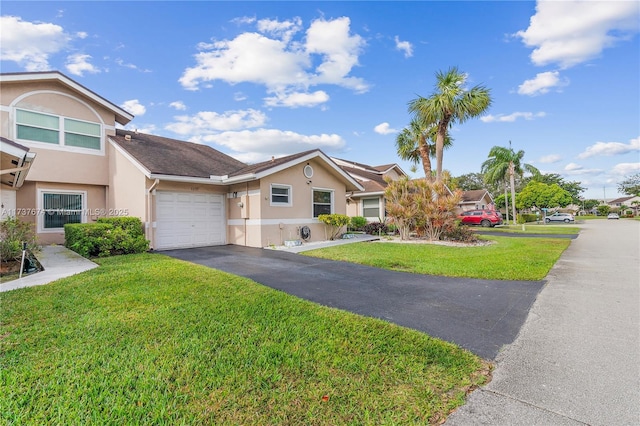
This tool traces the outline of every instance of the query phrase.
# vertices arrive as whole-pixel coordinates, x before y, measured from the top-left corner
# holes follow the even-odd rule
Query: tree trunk
[[[424,134],[420,134],[419,150],[419,154],[421,158],[425,175],[425,177],[429,182],[433,182],[432,170],[432,166],[430,158],[430,150],[425,138]]]
[[[508,187],[505,181],[505,188],[504,186],[505,192],[505,202],[506,220],[507,225],[509,222],[509,204],[507,190],[508,192]]]
[[[436,137],[436,181],[438,182],[442,181],[443,158],[444,142],[448,125],[448,120],[443,119],[438,125]]]
[[[513,215],[512,219],[514,225],[516,224],[516,220],[515,193],[515,175],[514,164],[510,162],[509,169],[509,173],[511,190],[512,202],[512,211]]]

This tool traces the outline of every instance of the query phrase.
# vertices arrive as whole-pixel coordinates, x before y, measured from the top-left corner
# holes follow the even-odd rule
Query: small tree
[[[418,207],[419,214],[416,222],[421,232],[431,241],[436,241],[440,239],[446,230],[454,226],[457,219],[456,210],[462,195],[462,191],[457,191],[452,195],[443,183],[437,181],[432,183],[425,180],[418,180],[416,183],[416,192],[415,201]]]
[[[22,221],[14,217],[10,217],[0,223],[0,261],[7,261],[20,260],[22,253],[23,243],[26,243],[28,249],[32,251],[38,249],[33,224]]]
[[[392,180],[389,178],[385,178],[388,185],[385,190],[386,208],[387,214],[392,220],[393,224],[395,224],[399,233],[401,240],[408,240],[410,232],[415,225],[415,222],[418,215],[418,207],[414,200],[414,183],[405,176],[397,180]]]
[[[597,211],[599,215],[604,216],[608,215],[610,213],[611,209],[611,207],[607,205],[600,205],[597,207]]]
[[[341,214],[322,214],[318,216],[318,220],[323,223],[329,228],[330,240],[334,240],[340,233],[342,228],[346,226],[351,222],[351,218],[349,216]]]

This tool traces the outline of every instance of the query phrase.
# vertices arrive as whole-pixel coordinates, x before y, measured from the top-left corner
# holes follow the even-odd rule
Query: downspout
[[[246,184],[246,194],[247,206],[245,206],[247,213],[245,216],[250,216],[249,215],[249,186],[247,181]],[[245,217],[244,220],[244,245],[246,248],[247,244],[247,218]]]
[[[153,212],[152,193],[160,182],[160,180],[156,178],[154,182],[148,190],[147,199],[147,238],[150,242],[151,246],[151,249],[154,249],[154,239],[152,215]]]

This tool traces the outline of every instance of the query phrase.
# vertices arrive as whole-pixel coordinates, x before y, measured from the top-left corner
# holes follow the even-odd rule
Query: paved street
[[[573,241],[549,275],[547,283],[538,296],[517,339],[499,354],[493,380],[486,386],[472,393],[467,403],[449,418],[446,425],[640,425],[640,222],[627,220],[585,221],[579,238]]]

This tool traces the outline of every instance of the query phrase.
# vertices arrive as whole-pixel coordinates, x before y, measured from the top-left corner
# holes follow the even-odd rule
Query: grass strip
[[[529,238],[484,236],[480,239],[492,241],[494,244],[467,247],[447,246],[426,243],[422,244],[381,242],[366,242],[335,246],[303,252],[302,254],[315,257],[356,263],[386,269],[423,274],[484,279],[509,280],[543,280],[562,253],[570,245],[570,240],[555,238]]]
[[[1,294],[0,328],[0,419],[7,424],[136,424],[420,424],[441,422],[453,409],[462,404],[469,389],[487,381],[490,365],[467,351],[424,334],[381,321],[323,307],[268,288],[247,279],[156,254],[142,254],[99,259],[100,267],[44,286],[21,289]]]

